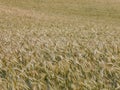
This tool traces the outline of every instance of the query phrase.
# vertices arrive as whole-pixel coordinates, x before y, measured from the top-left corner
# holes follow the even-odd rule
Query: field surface
[[[0,90],[120,90],[120,0],[0,0]]]

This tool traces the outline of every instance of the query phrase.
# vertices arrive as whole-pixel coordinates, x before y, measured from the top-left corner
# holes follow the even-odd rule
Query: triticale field
[[[0,90],[120,90],[120,0],[0,0]]]

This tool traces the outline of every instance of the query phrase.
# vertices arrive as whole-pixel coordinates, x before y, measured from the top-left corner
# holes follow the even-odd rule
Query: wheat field
[[[0,90],[120,90],[120,0],[0,0]]]

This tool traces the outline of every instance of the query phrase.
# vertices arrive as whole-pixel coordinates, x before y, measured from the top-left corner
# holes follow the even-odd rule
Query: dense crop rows
[[[9,6],[9,7],[5,6],[4,7],[5,3],[0,6],[0,65],[0,90],[120,90],[120,28],[118,24],[119,20],[112,18],[105,18],[109,20],[101,20],[102,15],[98,21],[94,17],[93,19],[86,16],[87,17],[82,16],[78,17],[80,15],[74,16],[70,16],[50,14],[47,15],[33,10],[32,11],[27,9],[26,10],[13,7]],[[10,0],[13,1],[15,0]]]

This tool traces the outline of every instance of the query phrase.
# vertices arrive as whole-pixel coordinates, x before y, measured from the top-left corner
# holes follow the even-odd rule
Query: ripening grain
[[[118,0],[82,0],[18,0],[20,1],[12,0],[0,0],[0,90],[120,90],[120,11],[120,1]]]

